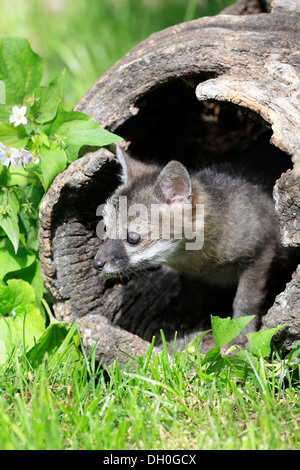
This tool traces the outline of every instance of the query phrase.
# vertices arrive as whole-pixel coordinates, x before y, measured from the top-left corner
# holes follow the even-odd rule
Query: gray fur
[[[172,161],[164,168],[135,161],[122,153],[122,185],[117,189],[108,202],[104,219],[107,228],[108,238],[101,246],[94,261],[94,266],[105,274],[114,276],[139,271],[154,265],[165,264],[181,271],[188,272],[211,283],[224,284],[238,283],[237,291],[233,304],[233,318],[244,315],[255,315],[258,321],[265,295],[266,284],[271,263],[281,250],[279,227],[274,211],[274,204],[270,195],[263,188],[229,172],[222,172],[215,166],[190,174],[181,163]],[[112,220],[112,207],[118,212],[118,196],[127,196],[128,206],[133,203],[143,204],[148,208],[154,203],[174,204],[174,210],[181,210],[180,204],[188,201],[195,205],[204,203],[204,244],[201,250],[189,251],[185,249],[185,239],[151,240],[145,236],[147,227],[133,218],[131,227],[142,236],[141,243],[132,246],[127,242],[125,233],[117,240],[109,240]],[[257,323],[251,322],[248,331],[255,330]],[[245,335],[238,342],[245,344]]]

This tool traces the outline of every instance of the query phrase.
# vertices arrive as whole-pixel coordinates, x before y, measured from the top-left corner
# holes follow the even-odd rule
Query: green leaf
[[[56,176],[66,168],[67,164],[67,157],[65,151],[56,145],[51,145],[49,149],[43,145],[40,151],[40,162],[29,170],[33,172],[38,175],[43,186],[46,192]]]
[[[8,149],[13,147],[18,149],[19,151],[21,147],[26,147],[30,138],[27,134],[23,125],[15,126],[9,123],[2,122],[0,125],[0,140]]]
[[[6,103],[16,104],[21,103],[26,95],[32,92],[39,84],[42,78],[44,67],[44,62],[37,54],[33,52],[27,39],[16,37],[0,38],[0,80],[4,80],[6,88]]]
[[[74,360],[78,360],[81,356],[80,352],[77,347],[78,341],[77,337],[76,322],[70,327],[60,323],[52,323],[46,330],[27,354],[27,358],[33,367],[37,367],[46,358],[52,362],[58,362],[63,356],[65,354],[71,355]]]
[[[210,349],[206,354],[202,360],[201,363],[203,365],[207,363],[213,363],[221,357],[221,355],[220,346],[215,346],[215,347]]]
[[[20,279],[25,281],[31,285],[35,292],[37,300],[39,300],[43,297],[44,289],[44,285],[40,270],[40,263],[38,259],[35,260],[30,266],[26,267],[21,270],[14,272],[8,273],[4,278],[4,282],[6,282],[10,279]]]
[[[231,378],[235,378],[237,377],[242,380],[246,381],[248,377],[254,378],[255,374],[253,370],[254,366],[257,370],[259,365],[257,361],[254,356],[250,355],[252,359],[252,363],[250,366],[249,359],[249,354],[247,355],[248,351],[245,349],[240,350],[234,355],[226,357],[219,356],[216,362],[209,367],[209,373],[218,374],[223,370],[227,370],[226,376],[227,378],[229,373]]]
[[[15,331],[17,340],[21,341],[25,340],[25,348],[32,347],[36,340],[41,336],[45,329],[44,321],[40,311],[36,306],[32,305],[21,305],[14,308],[13,311],[12,321]]]
[[[220,318],[216,316],[211,316],[211,320],[212,328],[213,335],[216,346],[222,346],[228,343],[236,337],[244,328],[255,316],[248,316],[240,317],[236,319],[231,319],[230,317],[224,318]]]
[[[195,337],[186,347],[184,351],[185,352],[181,354],[180,359],[180,363],[183,367],[187,365],[189,360],[193,362],[194,361],[196,361],[199,355],[199,350],[200,344],[204,336],[210,332],[212,330],[209,330],[202,332]]]
[[[17,168],[13,168],[11,165],[8,169],[3,166],[2,169],[3,170],[0,177],[0,186],[5,187],[14,186],[18,186],[23,188],[29,185],[33,185],[37,183],[36,175],[30,173],[20,165],[17,166]]]
[[[254,377],[253,365],[257,371],[259,366],[259,364],[255,357],[249,353],[246,349],[240,350],[234,355],[224,358],[227,366],[228,366],[235,376],[237,375],[245,381],[249,376]],[[250,366],[249,361],[249,355],[252,360]]]
[[[15,188],[14,190],[19,202],[20,207],[19,212],[19,224],[20,232],[25,235],[25,244],[27,248],[36,252],[38,251],[38,227],[39,223],[38,212],[38,208],[41,200],[44,194],[43,188],[39,186],[31,186],[33,185],[24,187],[22,190],[19,188]]]
[[[19,346],[23,349],[31,348],[42,334],[45,329],[45,326],[39,309],[31,305],[19,307],[13,310],[13,316],[0,318],[0,364],[6,362],[11,353],[15,351],[18,352]]]
[[[186,348],[186,352],[191,355],[195,354],[198,349],[199,349],[201,341],[202,341],[203,337],[207,335],[211,330],[207,330],[200,333],[190,342]]]
[[[103,146],[111,144],[118,141],[123,140],[122,138],[101,128],[96,122],[90,118],[87,120],[72,120],[61,125],[56,131],[56,135],[63,141],[68,158],[68,162],[74,161],[78,157],[78,153],[81,147],[85,145],[90,146]]]
[[[19,203],[16,196],[13,191],[6,188],[2,188],[0,192],[0,225],[7,235],[12,243],[16,254],[17,253],[19,242],[19,228],[18,221]]]
[[[288,361],[296,364],[300,364],[300,340],[298,341],[297,341],[295,345],[289,353],[287,357],[287,359]]]
[[[36,259],[35,255],[24,247],[20,246],[16,254],[10,241],[6,238],[3,239],[0,239],[0,279],[3,279],[8,273],[21,270],[31,265]]]
[[[261,330],[257,332],[246,334],[250,344],[250,348],[253,354],[260,357],[266,357],[270,355],[271,351],[271,342],[272,338],[277,331],[287,325],[285,324],[277,327],[265,330]]]
[[[34,289],[26,282],[22,280],[12,279],[7,281],[7,286],[1,283],[0,284],[0,319],[0,361],[4,362],[7,357],[14,349],[15,345],[19,345],[26,349],[33,346],[38,338],[41,336],[45,329],[44,322],[40,311],[36,305],[36,297]]]
[[[40,124],[50,121],[55,118],[57,111],[59,105],[62,99],[63,93],[63,89],[64,77],[65,71],[59,73],[55,79],[50,82],[48,86],[40,86],[35,89],[31,95],[24,100],[24,104],[30,105],[31,101],[34,104],[30,107],[28,117],[33,119],[36,122]]]
[[[36,298],[34,290],[28,283],[22,280],[15,279],[11,279],[7,281],[7,286],[0,282],[0,315],[6,315],[12,312],[12,310],[20,306],[23,306],[34,303]]]
[[[66,122],[68,122],[80,120],[87,121],[91,119],[90,117],[83,113],[78,111],[66,111],[61,107],[63,106],[59,106],[58,109],[57,113],[54,120],[50,122],[46,123],[43,124],[42,128],[45,133],[49,136],[55,136],[57,130],[60,126]]]

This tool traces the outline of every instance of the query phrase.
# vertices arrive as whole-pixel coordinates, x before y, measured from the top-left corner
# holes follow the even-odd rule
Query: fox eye
[[[128,232],[127,237],[127,239],[128,243],[133,244],[137,244],[141,241],[141,237],[138,233],[134,232]]]

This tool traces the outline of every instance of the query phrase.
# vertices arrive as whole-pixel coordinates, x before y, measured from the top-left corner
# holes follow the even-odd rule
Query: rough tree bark
[[[275,208],[281,227],[283,245],[296,247],[300,245],[299,190],[300,150],[300,57],[299,49],[300,7],[298,0],[241,0],[221,14],[180,24],[154,34],[134,48],[101,77],[77,105],[76,109],[88,114],[104,127],[120,135],[130,142],[130,150],[136,158],[167,161],[175,157],[190,166],[203,165],[213,161],[255,154],[262,163],[265,173],[272,173],[275,162],[280,161],[280,172],[273,177]],[[95,232],[97,222],[96,209],[118,185],[118,164],[112,152],[107,149],[84,149],[83,155],[54,180],[40,208],[40,256],[43,277],[54,302],[54,312],[59,319],[71,321],[77,317],[85,345],[89,348],[97,341],[96,354],[107,366],[117,358],[127,359],[126,353],[132,355],[144,353],[154,334],[159,347],[159,330],[163,329],[170,342],[177,330],[180,346],[185,335],[189,336],[207,326],[208,314],[230,314],[234,292],[210,292],[170,269],[163,268],[134,278],[114,281],[102,278],[90,264],[101,242]],[[262,321],[262,329],[288,323],[276,336],[277,345],[287,352],[300,336],[300,266],[291,277],[291,272],[279,282],[270,307]],[[209,335],[203,343],[203,350],[211,344]]]

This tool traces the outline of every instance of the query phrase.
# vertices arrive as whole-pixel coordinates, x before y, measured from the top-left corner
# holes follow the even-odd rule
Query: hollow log
[[[217,161],[241,162],[246,159],[255,161],[255,168],[271,178],[274,191],[275,210],[281,226],[282,244],[296,249],[293,261],[284,274],[280,272],[274,284],[269,306],[262,320],[262,329],[287,324],[275,337],[276,344],[284,352],[288,351],[300,337],[300,271],[296,258],[300,242],[299,191],[300,149],[300,55],[299,51],[300,5],[297,0],[241,0],[221,14],[176,25],[154,34],[136,46],[101,77],[74,108],[84,112],[105,128],[123,137],[129,144],[129,150],[136,159],[166,162],[175,158],[189,167],[202,167]],[[87,351],[96,343],[96,357],[106,365],[112,364],[115,358],[127,362],[129,356],[136,356],[145,352],[152,338],[156,337],[155,347],[160,348],[160,330],[163,330],[170,348],[177,331],[177,347],[181,347],[198,332],[209,327],[209,315],[230,315],[234,289],[218,290],[195,282],[166,267],[127,279],[115,280],[104,278],[92,268],[92,261],[101,243],[96,235],[97,209],[117,187],[120,167],[111,148],[83,148],[82,156],[56,177],[41,205],[39,238],[42,275],[53,302],[56,318],[66,321],[77,319]],[[212,338],[207,334],[202,344],[203,352],[212,345]]]

